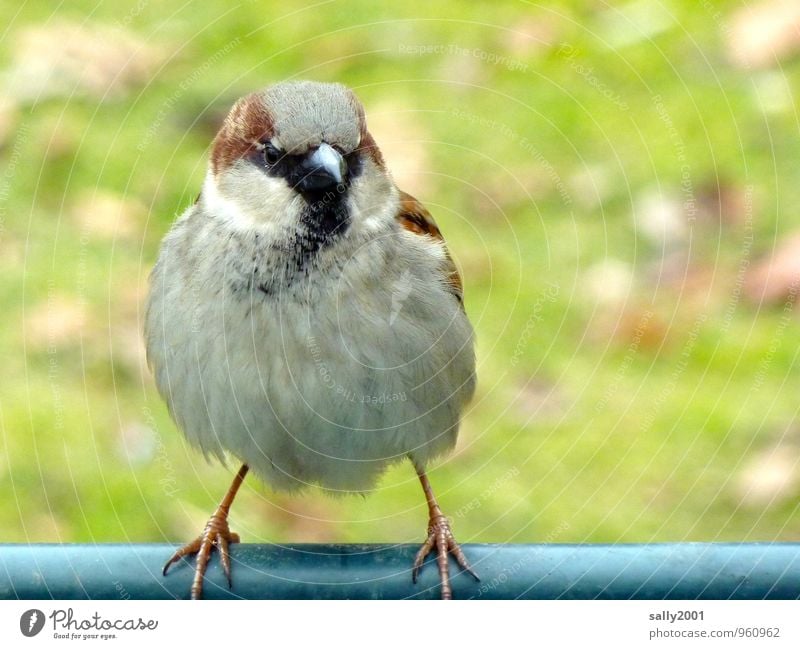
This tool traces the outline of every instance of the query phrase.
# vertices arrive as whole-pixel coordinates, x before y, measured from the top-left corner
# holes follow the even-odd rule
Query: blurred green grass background
[[[184,541],[197,534],[230,482],[232,470],[208,463],[186,445],[159,399],[144,360],[140,331],[147,280],[162,235],[199,192],[211,139],[228,107],[240,95],[279,80],[298,77],[343,82],[356,90],[399,184],[431,207],[465,276],[467,310],[477,330],[479,391],[466,416],[457,452],[432,470],[433,484],[461,542],[641,542],[679,540],[798,540],[800,487],[796,296],[800,145],[795,98],[800,82],[794,42],[780,29],[789,19],[756,21],[741,3],[642,0],[614,5],[600,1],[456,3],[407,2],[389,9],[370,2],[187,4],[73,2],[54,11],[45,3],[19,5],[2,2],[0,133],[0,340],[0,541]],[[369,497],[330,498],[317,491],[290,498],[249,480],[232,510],[232,526],[247,541],[420,541],[426,521],[424,501],[410,465],[397,465]]]

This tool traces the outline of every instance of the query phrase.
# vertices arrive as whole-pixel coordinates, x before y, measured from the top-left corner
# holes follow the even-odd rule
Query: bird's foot
[[[417,577],[421,570],[426,557],[435,548],[441,583],[441,599],[446,600],[452,599],[452,589],[450,581],[448,555],[452,554],[462,570],[470,574],[476,581],[480,581],[478,575],[474,572],[460,546],[456,541],[447,518],[439,510],[431,513],[428,530],[428,537],[416,555],[414,562],[412,576],[413,582],[417,583]]]
[[[168,570],[172,564],[189,555],[196,555],[195,562],[195,573],[191,589],[191,599],[195,600],[202,599],[204,577],[212,550],[216,546],[219,551],[223,570],[230,588],[232,584],[229,545],[240,541],[238,534],[230,532],[227,520],[228,512],[220,506],[209,520],[202,534],[197,538],[176,551],[163,567],[163,574],[166,576]]]

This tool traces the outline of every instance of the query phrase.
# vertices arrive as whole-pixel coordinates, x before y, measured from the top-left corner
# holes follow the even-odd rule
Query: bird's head
[[[393,187],[379,150],[367,128],[363,107],[352,91],[339,84],[300,81],[280,83],[242,98],[231,109],[214,141],[207,179],[201,199],[215,214],[237,221],[242,225],[273,226],[283,231],[292,231],[301,225],[313,233],[326,236],[347,230],[353,213],[371,209],[369,205],[384,202]]]

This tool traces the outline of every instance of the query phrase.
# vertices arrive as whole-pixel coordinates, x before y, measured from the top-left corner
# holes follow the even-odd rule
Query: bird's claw
[[[218,509],[208,522],[202,534],[193,541],[178,549],[166,563],[162,571],[165,576],[172,564],[189,555],[196,555],[195,573],[191,589],[191,600],[202,599],[203,582],[212,550],[215,546],[219,549],[223,571],[227,580],[229,588],[232,587],[230,555],[229,547],[231,543],[237,543],[241,540],[237,534],[230,531],[227,520],[227,512]]]
[[[412,574],[412,579],[415,584],[426,557],[435,547],[437,552],[436,557],[442,586],[441,599],[452,599],[452,588],[450,583],[448,555],[452,554],[461,569],[471,575],[477,581],[481,581],[469,563],[460,546],[456,541],[447,518],[440,513],[435,513],[430,518],[427,538],[415,557]]]

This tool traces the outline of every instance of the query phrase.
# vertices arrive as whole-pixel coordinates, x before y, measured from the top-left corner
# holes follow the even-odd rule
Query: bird
[[[428,510],[428,529],[411,568],[414,584],[428,554],[436,557],[443,599],[453,599],[449,562],[452,555],[461,570],[478,579],[439,505],[426,471],[432,461],[454,449],[462,416],[476,389],[474,333],[465,311],[461,276],[432,215],[416,198],[398,188],[367,125],[365,109],[353,90],[337,82],[283,81],[239,98],[229,111],[211,145],[207,171],[198,198],[173,224],[163,240],[150,279],[144,326],[147,359],[158,390],[179,430],[209,459],[242,462],[233,483],[199,536],[169,557],[163,572],[185,557],[195,562],[190,597],[202,599],[205,571],[215,548],[231,588],[230,546],[240,540],[227,523],[231,505],[248,471],[274,490],[297,493],[313,486],[334,494],[368,494],[389,466],[408,459],[419,477]]]

